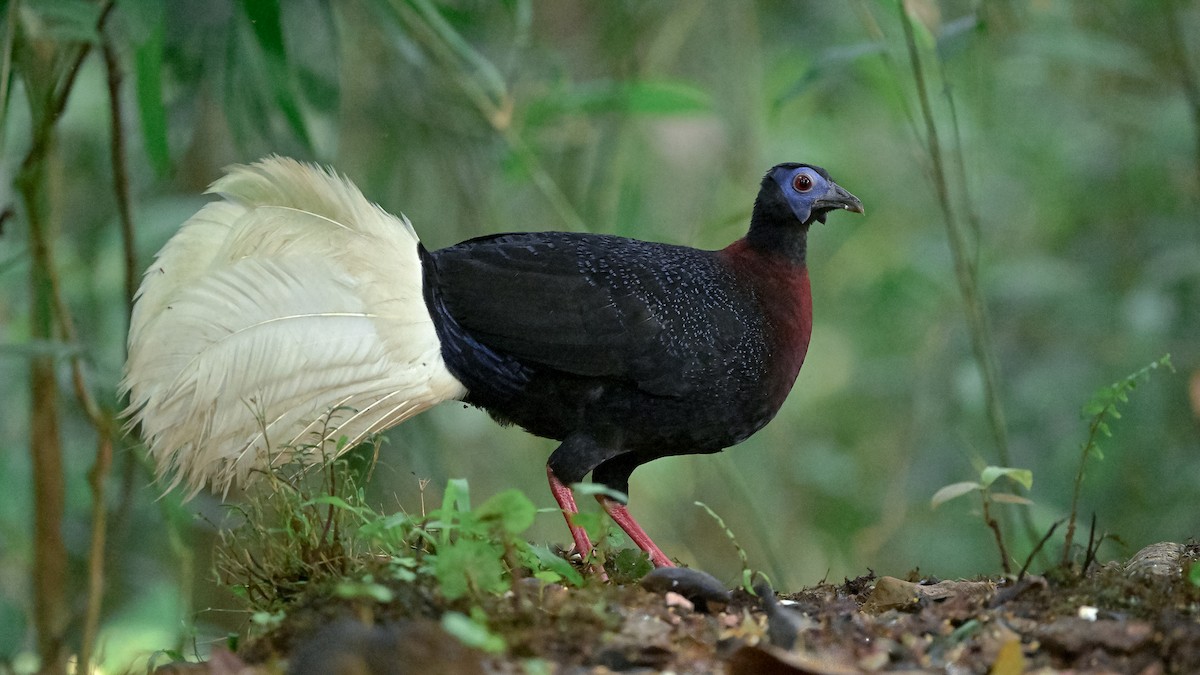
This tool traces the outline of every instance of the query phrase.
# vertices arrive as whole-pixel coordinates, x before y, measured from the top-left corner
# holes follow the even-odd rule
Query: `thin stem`
[[[1000,524],[990,513],[989,506],[990,502],[988,490],[981,490],[983,518],[988,527],[992,530],[1001,559],[1003,572],[1007,575],[1011,575],[1011,570],[1009,559]]]
[[[1183,34],[1176,4],[1177,0],[1166,0],[1162,5],[1166,21],[1166,33],[1169,52],[1178,70],[1179,80],[1188,102],[1194,126],[1196,161],[1196,178],[1198,187],[1200,187],[1200,82],[1189,58],[1185,38]]]
[[[35,616],[43,672],[66,672],[64,638],[70,612],[66,597],[66,551],[61,532],[65,501],[65,485],[58,415],[58,397],[54,358],[49,356],[37,356],[31,365],[31,457],[34,468],[35,515],[35,557],[34,594]],[[53,50],[41,51],[33,44],[30,55],[41,62],[30,66],[30,73],[50,73],[55,82],[30,99],[32,120],[31,143],[16,180],[25,205],[32,259],[31,278],[33,301],[31,313],[31,338],[49,340],[57,335],[67,343],[77,343],[77,334],[61,290],[51,251],[52,232],[50,207],[58,196],[47,193],[49,166],[54,147],[56,124],[64,110],[81,67],[92,48],[89,43],[79,43],[69,57]],[[98,467],[106,467],[111,460],[110,426],[86,383],[80,352],[74,352],[70,358],[72,383],[76,396],[98,436]],[[101,31],[114,6],[110,0],[101,7],[97,28]],[[92,543],[103,555],[103,532]]]
[[[1111,407],[1105,407],[1100,413],[1094,416],[1089,426],[1089,432],[1087,440],[1083,446],[1079,466],[1074,482],[1073,492],[1065,537],[1061,563],[1064,568],[1068,565],[1076,527],[1078,502],[1081,494],[1082,485],[1087,458],[1095,446],[1097,437],[1109,414]]]
[[[903,2],[897,2],[926,133],[926,138],[933,176],[934,185],[951,249],[957,281],[965,306],[973,353],[981,372],[989,423],[1001,465],[1011,466],[1003,409],[999,394],[998,378],[986,315],[978,288],[977,271],[967,250],[966,242],[954,210],[943,158],[943,153],[911,20],[904,8]]]
[[[111,137],[110,149],[113,174],[113,190],[118,212],[123,246],[126,306],[131,309],[139,278],[135,242],[135,230],[132,212],[132,204],[126,145],[123,122],[124,118],[120,92],[124,76],[112,44],[106,40],[102,48],[108,76],[107,81],[110,107]]]
[[[1017,582],[1021,581],[1025,576],[1030,566],[1035,558],[1046,544],[1063,521],[1061,519],[1054,522],[1047,531],[1040,539],[1028,555],[1017,576]]]
[[[15,49],[16,23],[18,19],[18,11],[21,3],[16,0],[12,0],[9,4],[6,20],[6,28],[2,47],[0,47],[3,51],[0,55],[0,130],[7,129],[7,110],[9,92],[12,73],[12,64],[13,50]],[[3,151],[4,141],[4,135],[0,133],[0,155]]]
[[[88,591],[79,661],[86,667],[90,666],[103,603],[105,583],[105,555],[107,535],[107,485],[112,463],[113,445],[110,425],[102,422],[97,428],[99,436],[95,462],[88,476],[92,495],[92,513],[91,542],[88,559]],[[118,211],[124,248],[126,305],[131,306],[136,287],[136,279],[132,214],[123,127],[123,118],[120,94],[123,76],[116,52],[111,43],[106,39],[101,47],[107,74],[107,85],[110,105],[111,157],[114,184],[113,189]],[[77,388],[86,392],[88,388],[82,387],[81,374],[75,378],[80,384]],[[94,424],[101,418],[93,418]]]

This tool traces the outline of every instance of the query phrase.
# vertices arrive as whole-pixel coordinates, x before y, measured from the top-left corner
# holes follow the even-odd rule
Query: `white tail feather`
[[[200,209],[161,250],[143,279],[131,317],[128,360],[121,388],[131,396],[126,416],[141,428],[160,475],[195,492],[209,481],[217,491],[246,480],[253,471],[293,460],[317,461],[321,455],[311,449],[345,436],[351,446],[442,401],[463,396],[465,389],[445,368],[433,323],[424,303],[418,239],[410,223],[370,204],[350,182],[323,169],[275,156],[252,165],[233,167],[209,189],[223,198]]]

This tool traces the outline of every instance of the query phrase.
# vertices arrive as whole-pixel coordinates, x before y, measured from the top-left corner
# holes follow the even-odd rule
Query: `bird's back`
[[[616,434],[624,447],[653,446],[708,453],[740,441],[770,420],[781,401],[767,380],[777,379],[779,353],[794,346],[778,344],[777,322],[758,285],[724,253],[601,235],[529,233],[483,237],[434,252],[426,272],[426,287],[444,344],[460,345],[446,365],[468,389],[468,400],[534,433],[556,439],[581,431],[601,436]]]

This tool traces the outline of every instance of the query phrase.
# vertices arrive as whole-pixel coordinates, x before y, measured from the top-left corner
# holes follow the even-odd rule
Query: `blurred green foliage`
[[[333,165],[388,210],[406,212],[431,248],[502,230],[581,229],[714,248],[742,236],[761,173],[780,160],[819,163],[866,204],[867,219],[834,218],[812,232],[809,257],[817,317],[807,364],[778,419],[749,441],[721,455],[664,459],[638,470],[632,481],[632,508],[665,551],[733,582],[742,569],[719,527],[693,502],[699,498],[723,516],[754,564],[784,589],[866,570],[962,575],[996,570],[990,533],[964,509],[929,510],[930,494],[999,461],[936,193],[897,0],[795,1],[308,0],[118,1],[100,32],[97,5],[85,0],[0,1],[4,40],[0,206],[0,383],[0,664],[31,646],[29,574],[32,563],[29,370],[34,355],[54,355],[61,389],[67,494],[64,534],[70,560],[72,610],[81,612],[91,512],[86,473],[94,461],[95,435],[71,393],[68,357],[81,354],[96,400],[115,410],[127,316],[112,175],[106,73],[98,53],[83,60],[48,156],[54,272],[78,329],[78,344],[32,340],[29,230],[13,180],[31,144],[30,87],[10,66],[35,45],[110,42],[118,58],[140,268],[203,199],[200,194],[225,165],[277,152]],[[1101,461],[1089,464],[1079,508],[1134,550],[1155,540],[1183,540],[1200,532],[1200,393],[1187,395],[1200,370],[1200,6],[1185,0],[908,0],[950,181],[989,316],[1012,465],[1031,468],[1037,478],[1030,514],[1036,529],[1066,515],[1086,426],[1077,413],[1095,388],[1169,351],[1180,374],[1149,381],[1129,402]],[[110,547],[100,650],[118,664],[144,650],[209,644],[249,618],[220,610],[236,603],[211,583],[211,544],[224,513],[215,498],[162,498],[136,448],[117,453],[108,493]],[[493,425],[482,413],[448,404],[391,432],[368,492],[383,508],[421,510],[418,477],[439,485],[462,475],[483,498],[514,487],[549,507],[541,465],[554,443]],[[531,532],[536,541],[566,541],[560,516],[539,514]],[[1010,553],[1021,559],[1033,544],[1019,529]]]

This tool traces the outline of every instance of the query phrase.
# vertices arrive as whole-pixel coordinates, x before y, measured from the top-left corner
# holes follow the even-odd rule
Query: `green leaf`
[[[635,548],[620,549],[611,561],[612,569],[612,579],[614,583],[635,583],[643,578],[647,574],[653,570],[653,565],[645,552]]]
[[[268,627],[274,627],[279,625],[287,615],[282,609],[276,612],[256,611],[251,616],[252,622],[259,626]]]
[[[472,538],[460,538],[438,548],[434,565],[434,571],[443,595],[449,600],[460,598],[473,589],[486,593],[498,593],[508,589],[504,578],[506,571],[502,558],[504,552],[500,544],[487,540]]]
[[[302,114],[293,91],[293,82],[285,48],[280,5],[279,0],[242,0],[241,4],[250,24],[257,43],[264,55],[268,73],[268,80],[273,89],[274,100],[298,139],[307,147],[311,149],[312,143]]]
[[[449,514],[453,511],[466,512],[470,512],[470,495],[469,484],[465,478],[449,479],[443,498],[442,510],[444,514]]]
[[[394,593],[390,588],[376,582],[368,575],[361,580],[343,580],[336,585],[334,591],[336,596],[343,599],[369,599],[381,603],[387,603],[393,601]]]
[[[498,521],[503,530],[511,535],[516,535],[525,531],[533,524],[537,511],[532,501],[520,491],[515,489],[510,489],[492,496],[476,509],[475,513],[481,520],[490,521]]]
[[[97,31],[100,14],[100,3],[83,0],[37,0],[39,1],[22,3],[22,27],[30,37],[63,42],[80,42],[98,44],[100,36]]]
[[[571,525],[582,527],[593,540],[599,539],[602,534],[602,520],[599,514],[594,512],[579,512],[570,516]]]
[[[158,176],[163,177],[170,172],[170,156],[166,112],[162,97],[162,71],[165,36],[164,18],[160,15],[149,31],[147,38],[136,46],[134,52],[134,70],[136,78],[136,97],[145,152]],[[160,8],[160,3],[146,3]]]
[[[494,100],[499,101],[507,94],[507,84],[499,69],[478,51],[448,23],[430,0],[406,0],[414,8],[445,47],[448,47],[460,62],[474,69],[477,81],[485,88]]]
[[[1170,354],[1166,354],[1157,360],[1143,367],[1119,381],[1099,388],[1094,392],[1090,401],[1082,407],[1084,417],[1095,417],[1106,413],[1116,418],[1121,417],[1114,407],[1119,402],[1128,402],[1128,392],[1136,388],[1139,382],[1147,379],[1152,371],[1162,367],[1174,372],[1174,368],[1170,359]]]
[[[988,466],[980,472],[980,481],[984,487],[989,487],[994,481],[1003,476],[1021,485],[1027,490],[1032,488],[1033,477],[1032,470],[1006,467]]]
[[[567,561],[557,555],[546,546],[537,546],[531,545],[529,549],[544,568],[558,575],[572,585],[581,586],[584,581],[582,575]]]
[[[441,625],[446,632],[452,635],[465,645],[491,653],[502,653],[507,649],[507,645],[503,638],[491,632],[486,626],[459,612],[447,612],[442,616]]]
[[[588,114],[621,113],[632,115],[656,116],[692,115],[710,112],[713,107],[710,95],[705,91],[685,82],[664,80],[645,80],[641,81],[617,82],[601,81],[578,85],[554,91],[532,102],[526,112],[527,123],[536,126],[551,122],[562,116]]]
[[[979,483],[971,481],[952,483],[943,487],[936,492],[931,499],[931,507],[936,508],[945,502],[958,497],[983,488],[984,486]]]
[[[618,501],[623,504],[628,503],[628,495],[624,493],[617,491],[602,484],[593,482],[591,483],[574,483],[570,487],[577,496],[591,496],[602,495]]]
[[[642,115],[683,115],[709,112],[712,108],[711,98],[707,92],[687,83],[676,81],[635,81],[626,84],[618,90],[626,112]]]
[[[417,577],[415,570],[417,566],[417,561],[413,558],[393,558],[389,564],[389,577],[393,580],[408,583],[415,581]]]
[[[1190,583],[1194,586],[1200,587],[1200,561],[1193,560],[1189,567],[1187,577]]]

